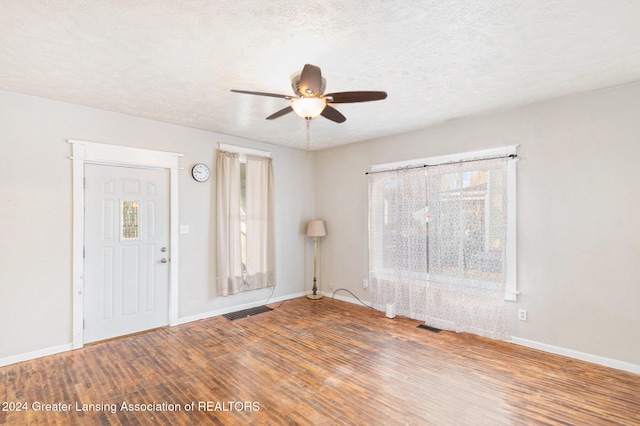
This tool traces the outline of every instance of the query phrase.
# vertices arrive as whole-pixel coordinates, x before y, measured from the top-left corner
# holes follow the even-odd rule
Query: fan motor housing
[[[300,79],[302,72],[298,71],[291,76],[291,86],[294,92],[299,96],[306,97],[310,95],[301,92],[299,85]],[[321,84],[319,93],[317,95],[319,96],[323,94],[325,90],[326,86],[326,78],[321,78]]]

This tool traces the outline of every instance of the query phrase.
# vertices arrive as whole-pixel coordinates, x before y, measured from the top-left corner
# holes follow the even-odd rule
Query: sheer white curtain
[[[386,303],[395,303],[396,313],[416,319],[425,320],[425,312],[428,257],[428,238],[426,177],[424,168],[414,168],[369,174],[369,245],[370,279],[373,308],[384,311]]]
[[[426,294],[426,322],[435,327],[457,331],[465,331],[496,339],[506,339],[508,335],[505,299],[506,267],[507,200],[506,158],[493,160],[475,161],[428,168],[428,184],[430,224],[432,230],[429,235],[429,284]]]
[[[375,308],[382,310],[387,303],[395,303],[398,314],[421,320],[432,326],[453,331],[465,331],[496,339],[507,339],[506,307],[505,303],[507,202],[506,159],[459,162],[459,163],[369,174],[369,217],[370,271],[372,299]]]
[[[216,185],[217,277],[219,295],[225,296],[249,290],[275,285],[274,219],[273,214],[273,175],[271,158],[246,155],[244,183],[244,209],[246,220],[244,228],[241,218],[243,199],[243,188],[241,174],[240,154],[221,150],[217,152]]]

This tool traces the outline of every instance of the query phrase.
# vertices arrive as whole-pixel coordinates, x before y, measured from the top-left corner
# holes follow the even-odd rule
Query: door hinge
[[[87,328],[85,326],[85,321],[83,318],[83,329]]]

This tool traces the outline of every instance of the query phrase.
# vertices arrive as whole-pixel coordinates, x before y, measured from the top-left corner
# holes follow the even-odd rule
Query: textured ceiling
[[[329,92],[356,90],[387,90],[387,100],[365,103],[335,105],[348,119],[340,125],[320,117],[311,122],[312,150],[413,130],[450,119],[640,80],[640,0],[549,0],[435,1],[419,0],[224,1],[206,0],[0,0],[0,89],[44,97],[281,145],[304,148],[306,137],[305,121],[292,114],[268,122],[265,117],[287,106],[287,100],[230,93],[230,88],[292,94],[289,77],[308,63],[320,66]]]

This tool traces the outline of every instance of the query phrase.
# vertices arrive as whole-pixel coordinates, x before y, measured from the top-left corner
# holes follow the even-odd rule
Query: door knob
[[[159,260],[161,261],[159,262],[164,263],[168,263],[168,260],[165,258],[163,258]]]

